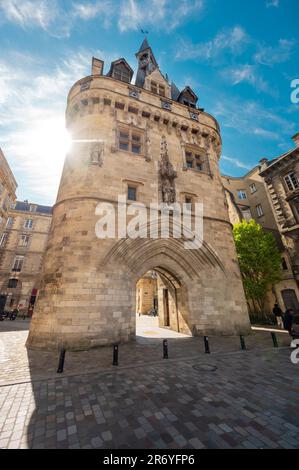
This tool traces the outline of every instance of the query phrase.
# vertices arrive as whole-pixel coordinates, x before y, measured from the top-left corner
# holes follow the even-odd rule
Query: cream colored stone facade
[[[299,132],[293,138],[295,145],[290,151],[270,161],[265,161],[261,169],[261,175],[264,179],[271,202],[276,223],[278,227],[285,248],[288,254],[287,262],[293,274],[293,280],[291,284],[284,283],[284,289],[279,292],[279,298],[287,307],[291,307],[299,314]]]
[[[11,206],[14,202],[16,198],[16,194],[17,184],[12,172],[2,151],[0,147],[0,236],[1,236],[6,225],[8,216],[8,212]],[[0,251],[1,253],[2,245],[0,241]]]
[[[289,296],[292,295],[299,302],[299,290],[298,281],[299,277],[296,274],[294,258],[296,251],[293,246],[293,242],[289,240],[285,235],[282,227],[287,219],[281,217],[281,206],[278,206],[278,201],[277,192],[280,196],[281,204],[288,207],[288,217],[294,216],[286,200],[286,193],[285,186],[282,175],[276,171],[275,166],[276,159],[272,162],[263,158],[259,164],[242,177],[234,177],[223,175],[222,180],[224,185],[229,211],[229,216],[232,224],[237,223],[243,219],[248,220],[253,219],[258,223],[267,231],[271,232],[275,237],[282,256],[282,281],[270,287],[267,296],[265,307],[265,312],[271,313],[275,302],[278,302],[283,311],[289,306]],[[298,163],[298,152],[295,151],[292,159],[293,165],[293,169],[298,176],[299,182],[299,170],[295,168]],[[275,177],[265,181],[264,175],[275,171]],[[287,167],[290,168],[289,161]]]
[[[51,223],[51,207],[32,204],[26,202],[16,201],[14,208],[10,208],[8,214],[11,223],[5,229],[6,239],[3,248],[3,254],[0,265],[0,292],[2,299],[6,299],[2,306],[7,310],[9,310],[19,307],[21,314],[31,315],[39,284],[42,263],[45,252],[47,241]]]
[[[219,168],[221,141],[218,123],[210,114],[183,103],[193,99],[194,93],[188,88],[174,100],[174,90],[160,72],[152,58],[152,68],[147,68],[144,86],[135,86],[115,78],[112,66],[110,76],[104,76],[99,73],[79,80],[69,91],[66,115],[67,126],[74,140],[73,146],[66,158],[57,199],[53,212],[53,222],[43,269],[41,289],[32,321],[27,346],[33,348],[57,348],[63,345],[67,348],[82,349],[135,339],[136,283],[148,270],[155,270],[169,282],[175,292],[175,310],[181,319],[180,330],[194,335],[209,334],[246,334],[250,328],[248,315]],[[106,202],[116,207],[118,195],[128,195],[128,188],[134,188],[137,201],[146,204],[172,198],[179,202],[202,202],[204,206],[204,243],[200,249],[186,250],[183,239],[144,238],[98,239],[95,235],[95,226],[100,216],[95,213],[99,203]],[[167,152],[172,175],[176,174],[166,187],[160,167]],[[196,167],[187,162],[186,152],[197,155],[201,162]],[[132,73],[122,61],[123,69],[118,71],[118,76]],[[136,77],[140,82],[142,56],[139,52],[140,69]],[[128,136],[128,143],[121,143],[124,136]],[[147,53],[152,54],[151,48],[147,48]]]
[[[157,305],[158,298],[157,283],[157,276],[155,272],[151,271],[145,275],[137,282],[136,287],[136,313],[143,315],[145,314],[149,314],[152,309]]]

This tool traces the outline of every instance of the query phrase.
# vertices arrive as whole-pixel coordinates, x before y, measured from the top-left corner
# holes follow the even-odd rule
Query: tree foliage
[[[273,234],[265,231],[262,227],[253,220],[248,222],[244,221],[234,225],[233,232],[241,272],[242,276],[245,293],[247,299],[257,303],[261,312],[263,312],[267,292],[269,287],[273,284],[281,280],[281,257]]]

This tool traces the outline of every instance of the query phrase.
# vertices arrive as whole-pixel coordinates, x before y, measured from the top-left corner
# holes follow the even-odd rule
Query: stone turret
[[[39,296],[30,329],[27,347],[50,349],[64,347],[74,349],[82,349],[135,339],[135,322],[136,282],[148,271],[155,270],[171,284],[179,330],[189,334],[240,334],[249,331],[248,315],[219,169],[221,138],[217,121],[211,115],[178,100],[177,88],[170,85],[159,69],[151,49],[146,39],[137,54],[138,71],[135,85],[131,84],[131,70],[124,58],[114,62],[107,75],[103,75],[103,68],[100,59],[93,60],[93,74],[77,81],[69,91],[66,114],[67,126],[73,140],[72,148],[66,157],[56,203],[53,210],[53,219],[44,266]],[[150,236],[156,223],[151,219],[150,204],[161,200],[161,175],[168,180],[177,203],[200,202],[204,204],[204,241],[200,248],[186,250],[185,237],[177,238],[170,232],[170,239]],[[146,207],[147,222],[140,228],[141,236],[132,239],[120,222],[120,212],[127,209],[127,222],[133,221],[135,199]],[[115,228],[112,222],[110,237],[100,238],[96,236],[105,211],[113,209],[116,215]],[[167,151],[167,168],[172,170],[170,175],[161,172],[161,140]],[[125,197],[125,202],[118,206],[119,196]],[[180,222],[172,220],[178,230],[182,228]],[[171,89],[176,92],[177,98],[173,99]],[[195,96],[187,90],[189,99]],[[164,198],[171,193],[164,190]]]

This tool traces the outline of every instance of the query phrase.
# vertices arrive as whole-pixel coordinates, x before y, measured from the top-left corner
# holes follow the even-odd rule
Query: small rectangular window
[[[238,190],[238,198],[242,200],[247,199],[247,194],[245,190]]]
[[[13,264],[12,271],[16,272],[20,272],[22,268],[23,264],[24,256],[16,256]]]
[[[142,145],[143,141],[141,131],[140,133],[138,132],[134,129],[129,128],[128,130],[122,129],[120,129],[119,134],[119,139],[118,146],[120,150],[131,152],[135,154],[141,154],[142,152]]]
[[[135,142],[140,142],[141,138],[140,135],[132,134],[132,140]]]
[[[24,228],[31,229],[33,226],[33,220],[31,219],[27,219],[24,224]]]
[[[129,138],[129,133],[122,131],[120,131],[120,138],[123,139],[128,140]]]
[[[14,219],[12,217],[8,217],[6,224],[6,227],[12,227]]]
[[[157,83],[153,82],[151,82],[151,92],[153,93],[157,93]]]
[[[27,247],[29,242],[29,235],[23,234],[22,234],[20,238],[19,245],[25,247]]]
[[[9,278],[8,284],[8,288],[16,288],[18,284],[18,279],[11,278],[10,280]]]
[[[257,190],[255,183],[252,183],[250,186],[250,190],[251,194],[255,193]]]
[[[141,148],[140,145],[134,144],[132,144],[132,152],[138,154],[142,153],[141,152]]]
[[[137,200],[137,188],[132,186],[128,186],[128,200],[135,201]]]
[[[0,238],[0,246],[4,246],[6,243],[8,236],[8,234],[7,233],[3,233]]]
[[[198,171],[203,171],[204,169],[204,163],[202,160],[202,156],[198,153],[198,149],[197,152],[195,148],[195,150],[186,149],[188,150],[185,151],[186,163],[187,168],[192,168]]]
[[[163,85],[159,85],[159,92],[160,96],[166,97],[165,96],[165,87]]]
[[[294,191],[294,190],[298,189],[299,185],[298,180],[294,172],[292,172],[284,177],[285,181],[287,186],[290,191]]]
[[[125,142],[120,142],[119,144],[119,148],[122,150],[128,151],[129,149],[129,144]]]
[[[124,108],[124,104],[122,103],[116,102],[115,104],[115,108],[123,110]]]
[[[288,270],[288,268],[285,258],[282,258],[281,262],[282,260],[282,269],[286,271]]]
[[[256,206],[257,213],[258,217],[262,217],[264,214],[262,206],[260,204]]]
[[[134,114],[138,114],[138,109],[133,107],[129,106],[128,110],[129,112]]]

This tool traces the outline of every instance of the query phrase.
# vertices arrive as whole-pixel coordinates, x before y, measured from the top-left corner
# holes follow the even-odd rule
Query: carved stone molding
[[[166,136],[162,136],[161,147],[161,160],[159,164],[159,170],[160,186],[162,198],[162,202],[169,204],[173,204],[176,200],[176,195],[175,180],[177,177],[177,173],[174,169],[172,164],[169,159],[168,152],[167,143],[165,137]]]

